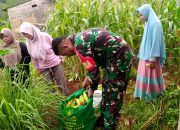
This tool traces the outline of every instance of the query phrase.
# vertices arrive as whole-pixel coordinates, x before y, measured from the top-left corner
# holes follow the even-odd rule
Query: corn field
[[[52,13],[48,14],[50,17],[46,25],[45,30],[54,37],[65,36],[90,28],[104,28],[118,34],[124,38],[133,50],[133,52],[137,55],[143,34],[143,24],[140,20],[136,9],[147,2],[152,6],[162,23],[163,27],[167,57],[165,65],[167,72],[163,75],[170,75],[167,80],[166,83],[168,87],[160,99],[155,101],[136,101],[132,99],[134,88],[134,80],[136,76],[137,64],[135,63],[132,68],[129,86],[127,93],[129,99],[122,108],[122,115],[118,125],[118,130],[141,130],[145,129],[160,130],[175,130],[177,129],[179,114],[179,104],[180,94],[179,78],[180,70],[179,72],[180,64],[180,7],[178,1],[174,0],[57,0],[53,2],[52,9]],[[31,62],[30,67],[30,76],[24,84],[22,80],[23,74],[22,72],[12,82],[10,72],[9,68],[0,69],[0,130],[58,130],[58,112],[59,102],[64,100],[66,97],[59,92],[52,93],[49,91],[53,88],[57,90],[57,86],[45,83],[43,77],[39,75]],[[68,81],[82,81],[86,75],[86,71],[76,56],[68,58],[66,56],[63,65],[66,77],[67,77]],[[0,56],[8,53],[10,50],[0,50]],[[10,23],[5,22],[0,28],[9,27]],[[15,67],[11,69],[18,69]]]
[[[164,35],[166,48],[166,54],[167,56],[166,65],[174,64],[179,65],[180,63],[180,47],[179,49],[180,43],[180,28],[180,7],[177,5],[175,0],[140,0],[142,1],[136,0],[58,0],[54,5],[53,9],[53,13],[51,18],[47,24],[47,29],[53,37],[55,37],[67,35],[71,35],[76,32],[82,31],[84,29],[97,27],[98,28],[105,28],[109,30],[118,34],[124,38],[131,47],[137,55],[143,32],[143,24],[140,22],[138,14],[136,11],[137,7],[140,7],[142,4],[147,3],[151,4],[156,13],[160,19],[162,23],[164,31]],[[85,74],[83,68],[80,75],[79,72],[81,71],[73,69],[75,74],[83,78]],[[78,67],[82,64],[77,64],[77,60],[73,58],[72,62],[74,61]],[[65,66],[71,68],[76,68],[73,62],[73,66],[69,65]]]

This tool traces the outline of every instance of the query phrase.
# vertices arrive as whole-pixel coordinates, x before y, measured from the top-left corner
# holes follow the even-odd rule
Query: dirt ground
[[[67,82],[68,91],[67,95],[69,96],[70,95],[81,88],[82,82],[83,81],[69,81],[71,82]]]

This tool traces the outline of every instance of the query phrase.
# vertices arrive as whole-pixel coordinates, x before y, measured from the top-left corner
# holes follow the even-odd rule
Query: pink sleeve
[[[46,37],[48,42],[51,43],[52,43],[53,38],[48,34],[47,33],[47,37]]]
[[[43,32],[42,38],[45,43],[49,43],[51,46],[53,38],[47,33]]]
[[[44,34],[42,40],[43,38],[43,43],[44,45],[43,46],[47,54],[53,53],[51,52],[52,50],[52,38],[49,34],[45,33],[42,33]]]

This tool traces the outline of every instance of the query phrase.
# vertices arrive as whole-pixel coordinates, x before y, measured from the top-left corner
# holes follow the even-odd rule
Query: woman
[[[45,32],[41,32],[37,27],[30,23],[26,22],[23,22],[20,27],[20,31],[26,38],[26,43],[28,51],[31,57],[35,67],[39,72],[40,74],[44,75],[47,81],[55,81],[56,83],[65,95],[67,92],[67,88],[64,76],[64,73],[60,65],[60,64],[62,61],[62,59],[54,54],[53,49],[52,51],[52,46],[51,41],[52,43],[52,37],[46,33]]]
[[[11,78],[13,81],[15,77],[14,77],[16,74],[16,78],[18,76],[19,72],[22,74],[23,74],[23,83],[24,83],[26,79],[29,75],[29,64],[31,60],[30,56],[28,52],[25,44],[16,40],[13,35],[10,29],[6,28],[4,28],[1,30],[0,37],[3,41],[3,45],[2,45],[1,49],[11,49],[12,51],[8,54],[2,56],[1,59],[2,57],[1,67],[5,67],[10,68]],[[14,69],[12,68],[16,66],[17,66],[18,64],[18,68],[20,71],[14,71],[18,69]]]
[[[146,4],[137,9],[140,15],[140,19],[144,21],[145,22],[143,38],[140,47],[139,54],[138,56],[140,60],[139,62],[137,76],[134,97],[142,99],[146,99],[151,100],[156,98],[164,91],[165,87],[165,86],[162,74],[162,68],[165,62],[166,55],[165,54],[165,50],[163,34],[163,29],[160,21],[154,11],[149,4]]]

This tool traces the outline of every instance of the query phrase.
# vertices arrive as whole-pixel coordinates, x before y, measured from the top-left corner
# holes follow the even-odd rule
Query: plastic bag
[[[75,98],[79,98],[83,93],[86,90],[83,88],[75,92],[63,101],[60,102],[59,107],[59,130],[93,130],[95,125],[96,120],[95,111],[93,105],[93,99],[92,97],[88,99],[87,103],[78,107],[71,107],[67,106],[67,103]],[[86,93],[87,95],[87,92]]]
[[[99,105],[102,99],[102,90],[95,90],[93,96],[93,106],[94,108],[98,108]]]

